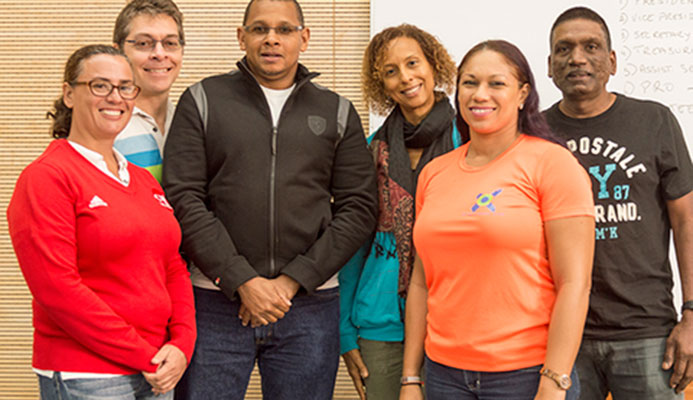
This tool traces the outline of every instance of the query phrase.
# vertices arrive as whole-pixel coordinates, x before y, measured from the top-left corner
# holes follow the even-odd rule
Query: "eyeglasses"
[[[305,28],[300,25],[298,26],[288,25],[281,25],[277,27],[270,27],[265,25],[259,24],[252,24],[254,25],[245,26],[243,27],[246,32],[252,35],[257,36],[267,36],[272,29],[278,35],[283,36],[287,36],[295,32],[301,31]]]
[[[140,88],[133,83],[126,83],[115,85],[108,81],[103,79],[97,78],[88,82],[80,81],[71,82],[70,86],[81,85],[87,85],[94,96],[101,97],[108,97],[115,88],[124,100],[132,100],[136,98],[140,92]]]
[[[161,40],[156,40],[152,38],[139,38],[131,40],[125,40],[126,43],[132,44],[137,51],[150,52],[155,49],[157,43],[161,43],[164,50],[168,52],[175,52],[181,49],[181,47],[185,44],[183,40],[173,37],[169,38],[165,38]]]

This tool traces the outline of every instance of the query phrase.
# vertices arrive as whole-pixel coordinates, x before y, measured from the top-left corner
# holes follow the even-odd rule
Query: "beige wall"
[[[31,319],[30,296],[20,273],[7,232],[5,213],[17,177],[22,168],[39,155],[50,140],[46,115],[53,101],[59,94],[64,63],[71,52],[86,43],[110,43],[113,21],[126,0],[1,0],[0,6],[0,210],[3,214],[0,218],[0,399],[37,399],[36,380],[31,370]],[[361,56],[369,38],[369,0],[301,0],[307,24],[311,29],[312,36],[309,47],[301,59],[308,67],[322,73],[317,82],[339,92],[352,100],[363,118],[368,119],[358,86]],[[206,76],[229,71],[242,55],[236,41],[235,28],[240,25],[246,0],[177,0],[185,16],[186,46],[182,73],[172,91],[172,99],[176,100],[184,88]],[[350,382],[341,370],[336,399],[354,398]],[[259,398],[256,386],[249,390],[248,398]]]

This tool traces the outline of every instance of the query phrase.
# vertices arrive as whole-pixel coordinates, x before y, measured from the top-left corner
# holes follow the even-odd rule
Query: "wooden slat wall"
[[[64,63],[71,52],[86,43],[111,43],[113,21],[126,0],[1,0],[0,5],[0,152],[0,306],[0,399],[38,399],[35,377],[30,368],[32,338],[30,297],[18,267],[7,232],[6,209],[18,175],[22,168],[38,156],[51,139],[48,134],[49,123],[44,116],[59,93]],[[308,51],[300,58],[309,68],[323,73],[316,81],[343,94],[354,102],[366,126],[367,114],[359,89],[359,74],[362,54],[369,38],[370,9],[369,0],[302,0],[306,23],[312,30]],[[185,16],[186,46],[182,72],[172,91],[174,102],[186,87],[206,76],[228,71],[242,55],[237,45],[235,29],[241,22],[246,0],[177,0]],[[342,365],[334,399],[355,399],[355,393]],[[246,398],[260,399],[258,380],[255,374]]]

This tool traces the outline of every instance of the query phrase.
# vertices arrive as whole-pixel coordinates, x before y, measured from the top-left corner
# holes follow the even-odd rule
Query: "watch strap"
[[[419,385],[419,386],[423,385],[423,381],[420,376],[402,376],[400,382],[401,386],[408,385]]]
[[[568,390],[572,386],[572,382],[569,376],[565,374],[560,374],[547,368],[544,366],[540,371],[540,375],[545,376],[549,378],[554,381],[561,390]]]
[[[685,310],[693,310],[693,300],[689,300],[684,302],[683,303],[681,306],[681,313],[682,315]]]

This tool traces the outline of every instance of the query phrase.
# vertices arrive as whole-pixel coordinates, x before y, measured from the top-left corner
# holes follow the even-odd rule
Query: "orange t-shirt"
[[[420,176],[417,190],[414,241],[417,251],[423,262],[428,290],[427,334],[425,344],[426,356],[437,362],[454,368],[479,371],[507,371],[542,364],[545,357],[549,322],[555,299],[555,288],[549,266],[543,226],[543,221],[576,216],[594,216],[594,209],[590,179],[573,155],[561,146],[533,136],[522,135],[512,146],[490,163],[482,167],[470,167],[465,162],[468,144],[435,159],[426,166]]]

